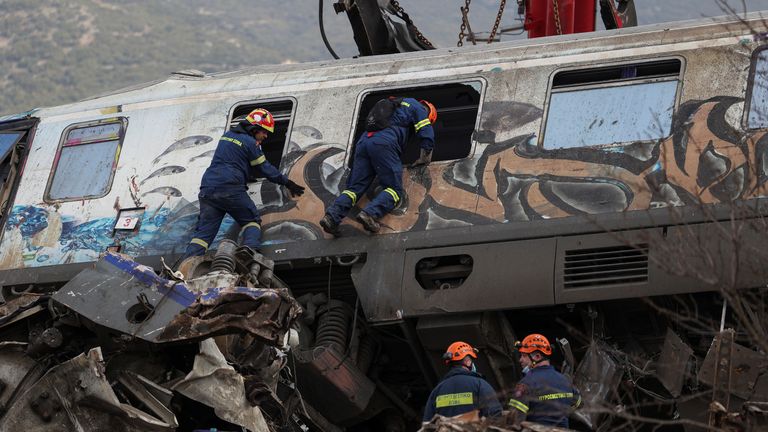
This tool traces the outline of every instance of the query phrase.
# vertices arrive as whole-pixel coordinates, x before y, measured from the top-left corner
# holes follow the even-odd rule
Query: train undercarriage
[[[177,273],[166,267],[158,273],[119,254],[110,253],[66,283],[3,287],[0,315],[0,430],[68,430],[163,431],[186,430],[318,431],[402,431],[419,429],[424,401],[444,370],[439,357],[452,340],[468,340],[481,349],[479,367],[504,401],[520,375],[513,342],[532,331],[559,337],[553,363],[572,378],[584,394],[585,406],[572,415],[571,427],[580,430],[706,430],[707,424],[731,430],[760,430],[768,425],[768,356],[754,347],[753,334],[729,330],[738,318],[719,293],[709,292],[459,314],[439,314],[382,322],[367,321],[352,280],[354,260],[319,260],[302,266],[282,266],[225,240],[215,253],[183,262]],[[756,322],[765,322],[765,289],[750,290]],[[425,426],[425,430],[477,430],[477,423],[449,425],[451,420],[440,419],[440,423]]]

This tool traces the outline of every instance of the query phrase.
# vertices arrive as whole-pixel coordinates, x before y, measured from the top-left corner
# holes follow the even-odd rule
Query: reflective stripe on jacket
[[[287,178],[268,162],[261,148],[253,137],[236,127],[224,133],[220,139],[212,159],[201,180],[201,189],[213,189],[220,190],[224,189],[243,190],[247,189],[247,182],[254,177],[264,177],[274,183],[285,184]]]
[[[407,143],[409,131],[413,130],[420,141],[420,147],[426,150],[431,150],[434,145],[434,130],[428,118],[428,112],[420,102],[412,98],[404,98],[398,108],[396,108],[390,120],[390,128],[395,129],[398,136],[397,141],[403,149]]]
[[[568,416],[572,408],[578,407],[581,403],[581,398],[579,392],[571,383],[569,379],[557,371],[551,366],[539,366],[534,368],[518,383],[513,392],[513,396],[508,405],[511,409],[515,409],[523,413],[527,421],[567,428],[568,424]]]
[[[492,417],[501,415],[502,408],[496,396],[494,389],[478,374],[456,365],[449,371],[431,393],[424,411],[423,421],[428,422],[437,414],[448,417],[459,415],[475,410],[479,410],[481,416]]]

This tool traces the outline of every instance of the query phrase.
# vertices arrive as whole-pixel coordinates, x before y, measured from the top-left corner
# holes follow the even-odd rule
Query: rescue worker
[[[434,144],[434,131],[432,125],[437,119],[437,109],[426,100],[418,101],[412,98],[395,99],[388,98],[397,104],[388,119],[388,126],[380,130],[371,130],[371,112],[367,117],[367,131],[356,142],[352,167],[346,187],[327,210],[325,215],[319,223],[325,232],[336,236],[340,234],[338,227],[342,220],[370,186],[375,176],[378,176],[379,182],[383,190],[359,212],[357,219],[368,232],[376,233],[381,228],[378,220],[397,206],[403,197],[401,153],[413,131],[420,140],[420,157],[410,167],[428,165],[431,161]]]
[[[477,359],[477,350],[465,342],[458,341],[451,344],[443,356],[444,363],[450,366],[449,371],[431,393],[425,408],[423,419],[424,423],[431,421],[435,414],[451,417],[477,410],[482,417],[496,417],[501,415],[502,409],[501,405],[497,399],[496,393],[489,383],[477,372],[473,359]]]
[[[513,424],[518,425],[524,420],[542,424],[565,428],[569,427],[568,416],[571,410],[581,404],[580,394],[567,377],[558,372],[550,363],[549,359],[552,353],[552,348],[547,338],[540,334],[530,334],[524,338],[522,342],[515,343],[520,354],[520,362],[525,375],[515,387],[512,398],[508,403]]]
[[[253,110],[239,123],[223,134],[214,153],[211,163],[202,177],[199,195],[200,212],[195,233],[187,247],[184,258],[202,255],[206,252],[219,230],[223,217],[228,213],[242,228],[242,245],[257,251],[261,244],[261,218],[258,210],[247,192],[247,183],[263,176],[274,183],[286,186],[293,197],[300,196],[304,193],[304,188],[290,180],[266,160],[261,144],[274,131],[275,121],[271,113],[265,109],[259,108]]]

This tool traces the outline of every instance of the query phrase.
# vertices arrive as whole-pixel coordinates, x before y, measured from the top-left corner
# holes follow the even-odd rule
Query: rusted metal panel
[[[365,411],[373,396],[376,385],[357,369],[348,355],[337,353],[333,348],[317,347],[310,351],[300,351],[295,353],[297,361],[298,378],[303,396],[319,411],[332,422],[342,425],[358,417]]]
[[[768,367],[768,356],[738,344],[733,341],[734,330],[726,330],[715,337],[698,374],[698,378],[701,382],[713,387],[715,394],[714,398],[728,408],[728,400],[731,394],[747,401],[751,397],[758,379]]]

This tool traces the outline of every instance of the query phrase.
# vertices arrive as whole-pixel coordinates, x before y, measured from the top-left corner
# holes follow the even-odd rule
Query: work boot
[[[363,225],[364,229],[372,233],[377,233],[380,229],[380,224],[372,217],[364,211],[360,211],[357,216],[357,220]]]
[[[339,224],[334,221],[330,216],[331,215],[326,214],[320,221],[319,223],[325,232],[334,236],[335,237],[339,237],[341,234],[339,228]]]

